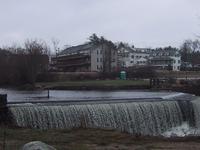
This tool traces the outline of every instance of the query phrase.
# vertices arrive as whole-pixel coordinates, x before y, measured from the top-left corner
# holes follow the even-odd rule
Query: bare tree
[[[39,40],[35,39],[37,40],[26,40],[24,44],[25,50],[26,59],[25,60],[25,67],[24,69],[26,72],[27,81],[32,84],[34,84],[36,79],[37,74],[41,72],[46,70],[48,66],[48,57],[49,51],[50,51],[48,46],[47,46],[46,42],[42,41],[43,40]]]
[[[46,54],[46,56],[49,52],[49,48],[46,43],[45,41],[41,40],[36,40],[38,39],[33,40],[27,39],[24,44],[25,52],[26,54],[33,55],[39,55]]]
[[[199,64],[200,64],[200,41],[198,40],[186,40],[181,46],[180,51],[181,49],[181,57],[182,61],[186,62],[190,62],[192,65]]]
[[[52,38],[52,41],[51,39],[53,46],[54,50],[56,53],[56,57],[58,55],[59,51],[59,47],[58,46],[60,42],[58,39],[54,38]]]
[[[48,67],[48,62],[49,62],[48,58],[49,48],[47,44],[44,41],[40,40],[26,40],[23,47],[22,47],[17,44],[15,44],[11,46],[6,46],[2,48],[0,48],[0,73],[1,71],[0,78],[0,84],[20,84],[29,83],[34,84],[36,80],[37,75],[40,73],[47,71]]]

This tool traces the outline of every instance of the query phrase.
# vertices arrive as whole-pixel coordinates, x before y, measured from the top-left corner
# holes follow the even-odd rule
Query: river
[[[87,101],[102,100],[106,100],[121,99],[119,100],[126,99],[162,99],[179,95],[183,95],[183,93],[173,92],[152,92],[145,90],[131,90],[111,91],[76,91],[50,90],[49,93],[49,99],[48,96],[48,91],[44,90],[28,91],[20,91],[12,89],[6,89],[0,88],[0,94],[7,94],[8,98],[8,102],[18,102],[47,101]]]

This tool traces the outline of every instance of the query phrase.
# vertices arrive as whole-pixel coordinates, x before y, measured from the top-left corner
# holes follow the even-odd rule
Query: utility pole
[[[48,88],[47,93],[47,97],[49,100],[50,96],[50,92]]]

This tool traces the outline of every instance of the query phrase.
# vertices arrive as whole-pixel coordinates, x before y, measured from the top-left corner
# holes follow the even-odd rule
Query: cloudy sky
[[[174,46],[179,47],[183,40],[190,38],[194,39],[200,32],[200,0],[0,0],[0,45],[11,45],[14,43],[23,43],[24,40],[28,38],[36,38],[43,39],[50,43],[52,38],[60,39],[60,46],[65,45],[73,45],[80,44],[86,41],[89,36],[93,33],[97,33],[97,34],[115,42],[120,41],[128,42],[128,43],[133,44],[137,47],[155,47],[171,45]]]

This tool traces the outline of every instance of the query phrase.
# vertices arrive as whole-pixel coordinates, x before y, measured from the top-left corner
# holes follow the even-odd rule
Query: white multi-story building
[[[180,70],[181,62],[181,58],[180,54],[178,50],[172,48],[166,49],[158,49],[154,50],[143,48],[132,48],[128,46],[123,46],[125,47],[120,47],[118,50],[118,63],[120,68],[127,68],[137,66],[141,66],[150,65],[157,69],[168,70],[178,71]]]
[[[97,46],[90,43],[85,44],[71,47],[67,48],[59,53],[59,55],[53,58],[52,59],[52,66],[58,70],[62,71],[81,72],[111,72],[116,70],[117,68],[117,50],[112,48],[111,48],[106,44],[97,45]]]
[[[149,54],[144,51],[141,51],[142,49],[133,48],[129,47],[120,47],[118,51],[118,55],[120,67],[124,67],[124,68],[136,66],[140,66],[147,65],[148,63]]]
[[[150,56],[149,61],[151,65],[152,66],[158,69],[171,70],[176,71],[180,71],[181,61],[181,56],[178,50],[174,49],[160,49],[152,51],[151,55]]]

